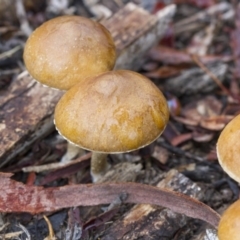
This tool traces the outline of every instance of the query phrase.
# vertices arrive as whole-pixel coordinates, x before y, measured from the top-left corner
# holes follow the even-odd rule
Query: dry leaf
[[[162,62],[162,63],[175,65],[184,64],[193,64],[193,61],[190,55],[186,52],[175,49],[162,46],[158,46],[153,48],[149,51],[149,57],[153,60]],[[208,55],[200,57],[201,56],[199,56],[202,62],[205,64],[213,62],[220,61],[227,62],[232,60],[232,56],[217,56]]]
[[[5,173],[0,173],[0,187],[1,191],[0,200],[0,212],[25,212],[36,213],[54,211],[64,208],[79,206],[92,206],[102,204],[107,204],[111,203],[115,200],[122,194],[126,194],[127,198],[124,202],[129,203],[141,203],[152,204],[168,208],[175,212],[184,214],[190,217],[197,218],[205,221],[217,228],[220,218],[219,214],[208,206],[197,200],[180,193],[147,185],[136,183],[111,183],[89,184],[70,185],[61,187],[46,188],[34,186],[28,186],[16,181],[9,179],[13,174]]]
[[[200,122],[200,126],[204,128],[209,130],[218,131],[222,130],[229,121],[233,119],[234,116],[224,115],[220,116],[216,116],[208,118],[202,119]]]

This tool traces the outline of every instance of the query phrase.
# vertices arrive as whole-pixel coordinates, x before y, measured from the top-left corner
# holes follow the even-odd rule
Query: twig
[[[46,222],[48,226],[49,232],[49,236],[44,239],[45,240],[55,240],[56,239],[54,235],[54,233],[51,222],[50,221],[44,214],[43,217]]]
[[[15,1],[16,13],[18,18],[21,26],[21,29],[27,37],[28,36],[32,33],[32,30],[27,19],[26,13],[23,2],[22,0],[17,0]]]
[[[207,67],[203,64],[197,55],[192,55],[191,53],[190,57],[191,56],[193,60],[205,73],[209,75],[209,76],[219,87],[225,94],[231,96],[233,99],[238,101],[239,102],[240,102],[240,98],[233,95],[221,82]]]
[[[80,157],[75,160],[68,162],[63,162],[53,163],[37,166],[31,166],[22,168],[22,171],[25,172],[35,172],[39,173],[40,172],[52,170],[61,168],[69,166],[88,159],[91,157],[92,153],[88,153]]]
[[[20,45],[17,46],[7,51],[0,54],[0,60],[11,56],[15,53],[21,49],[22,49],[22,46]]]
[[[174,146],[172,146],[164,142],[158,141],[157,142],[158,144],[164,148],[165,148],[170,151],[176,154],[182,155],[188,158],[203,162],[205,159],[201,157],[197,156],[194,155],[188,152],[186,152],[179,148]]]

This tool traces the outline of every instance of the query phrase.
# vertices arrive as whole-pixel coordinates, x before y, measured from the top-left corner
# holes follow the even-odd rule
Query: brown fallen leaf
[[[182,70],[186,69],[186,67],[170,66],[162,66],[157,69],[155,69],[146,73],[144,73],[145,76],[151,78],[162,79],[175,76],[181,73]]]
[[[177,116],[172,117],[174,118],[174,120],[185,125],[194,126],[198,126],[198,121],[195,120],[190,118],[183,117]]]
[[[212,96],[208,96],[198,100],[196,100],[188,104],[183,107],[181,112],[181,116],[174,116],[173,118],[177,121],[188,126],[190,126],[194,127],[199,126],[205,129],[216,131],[222,130],[227,123],[233,118],[233,115],[220,115],[221,113],[222,107],[222,103],[214,97]],[[212,133],[206,135],[205,133],[195,133],[193,137],[195,141],[209,141],[206,139],[212,139]]]
[[[218,131],[222,130],[225,126],[234,116],[224,115],[220,115],[222,116],[215,116],[207,118],[203,118],[200,122],[200,126],[204,128],[209,130]]]
[[[222,107],[223,107],[222,104],[216,97],[209,95],[210,96],[206,96],[200,99],[191,101],[191,102],[183,107],[181,113],[185,118],[188,118],[199,122],[202,118],[206,117],[210,117],[220,115]]]
[[[193,64],[194,62],[190,55],[186,52],[171,48],[159,45],[159,46],[153,48],[149,51],[149,55],[150,59],[161,62],[167,64],[177,65],[182,64]],[[232,56],[221,56],[209,55],[205,55],[207,56],[203,56],[199,57],[204,64],[210,63],[211,62],[220,61],[227,62],[232,60]]]
[[[46,188],[35,186],[28,186],[11,179],[12,174],[8,173],[0,173],[0,187],[1,191],[0,200],[0,212],[25,212],[36,213],[54,211],[64,208],[79,206],[92,206],[102,204],[107,204],[111,203],[115,200],[122,194],[126,194],[127,197],[125,201],[127,203],[142,203],[158,205],[168,208],[176,212],[184,214],[189,217],[200,219],[209,223],[213,226],[217,227],[221,216],[208,206],[197,200],[189,197],[183,194],[172,191],[138,183],[111,183],[89,184],[70,185],[61,187],[56,187]]]
[[[189,140],[192,139],[192,133],[184,133],[186,134],[181,134],[172,139],[171,142],[172,146],[177,146],[184,142]]]

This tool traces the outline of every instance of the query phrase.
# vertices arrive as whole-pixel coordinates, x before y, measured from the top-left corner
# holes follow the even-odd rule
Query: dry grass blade
[[[49,232],[49,236],[48,236],[43,240],[56,240],[55,235],[54,237],[54,233],[52,225],[50,221],[47,217],[48,216],[43,215],[43,217],[46,222],[48,226]]]

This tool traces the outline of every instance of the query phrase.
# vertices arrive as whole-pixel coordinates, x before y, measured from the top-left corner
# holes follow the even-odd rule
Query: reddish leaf
[[[184,64],[193,64],[193,61],[191,57],[188,53],[179,50],[173,49],[175,48],[170,48],[162,46],[158,46],[153,48],[149,51],[149,55],[151,59],[162,62],[166,64],[171,64],[175,65]],[[228,61],[232,60],[232,57],[230,56],[221,56],[207,55],[209,56],[205,56],[199,57],[204,64],[212,62],[219,60],[224,61]]]
[[[215,149],[211,151],[207,154],[206,159],[210,161],[214,161],[218,160],[217,153],[216,155],[216,150]]]
[[[34,183],[36,179],[36,173],[34,172],[30,172],[28,175],[27,182],[26,180],[26,185],[30,185],[28,186],[33,185],[34,185]]]
[[[190,217],[197,218],[205,221],[216,227],[218,226],[220,215],[203,203],[198,201],[183,194],[164,189],[137,183],[112,183],[90,184],[71,185],[60,187],[47,188],[32,186],[28,186],[10,179],[11,175],[12,174],[2,173],[0,175],[0,187],[1,191],[0,200],[0,212],[25,212],[36,213],[54,211],[64,208],[79,206],[89,206],[112,203],[120,194],[126,194],[127,198],[124,202],[129,203],[142,203],[158,205],[169,208],[176,212],[184,214]]]
[[[161,67],[156,70],[151,71],[146,73],[144,73],[144,75],[150,78],[153,78],[162,79],[175,76],[181,73],[181,71],[185,69],[185,68],[182,67],[182,68],[174,66],[163,66]]]
[[[189,140],[192,139],[192,133],[184,133],[186,134],[182,134],[172,139],[171,143],[173,146],[177,146],[184,142]]]
[[[173,138],[174,138],[180,134],[180,132],[179,132],[171,121],[170,120],[166,127],[163,133],[164,138],[169,142],[171,142]]]
[[[181,3],[189,3],[201,8],[206,8],[211,6],[215,4],[215,1],[213,0],[175,0],[174,2],[178,4]]]

